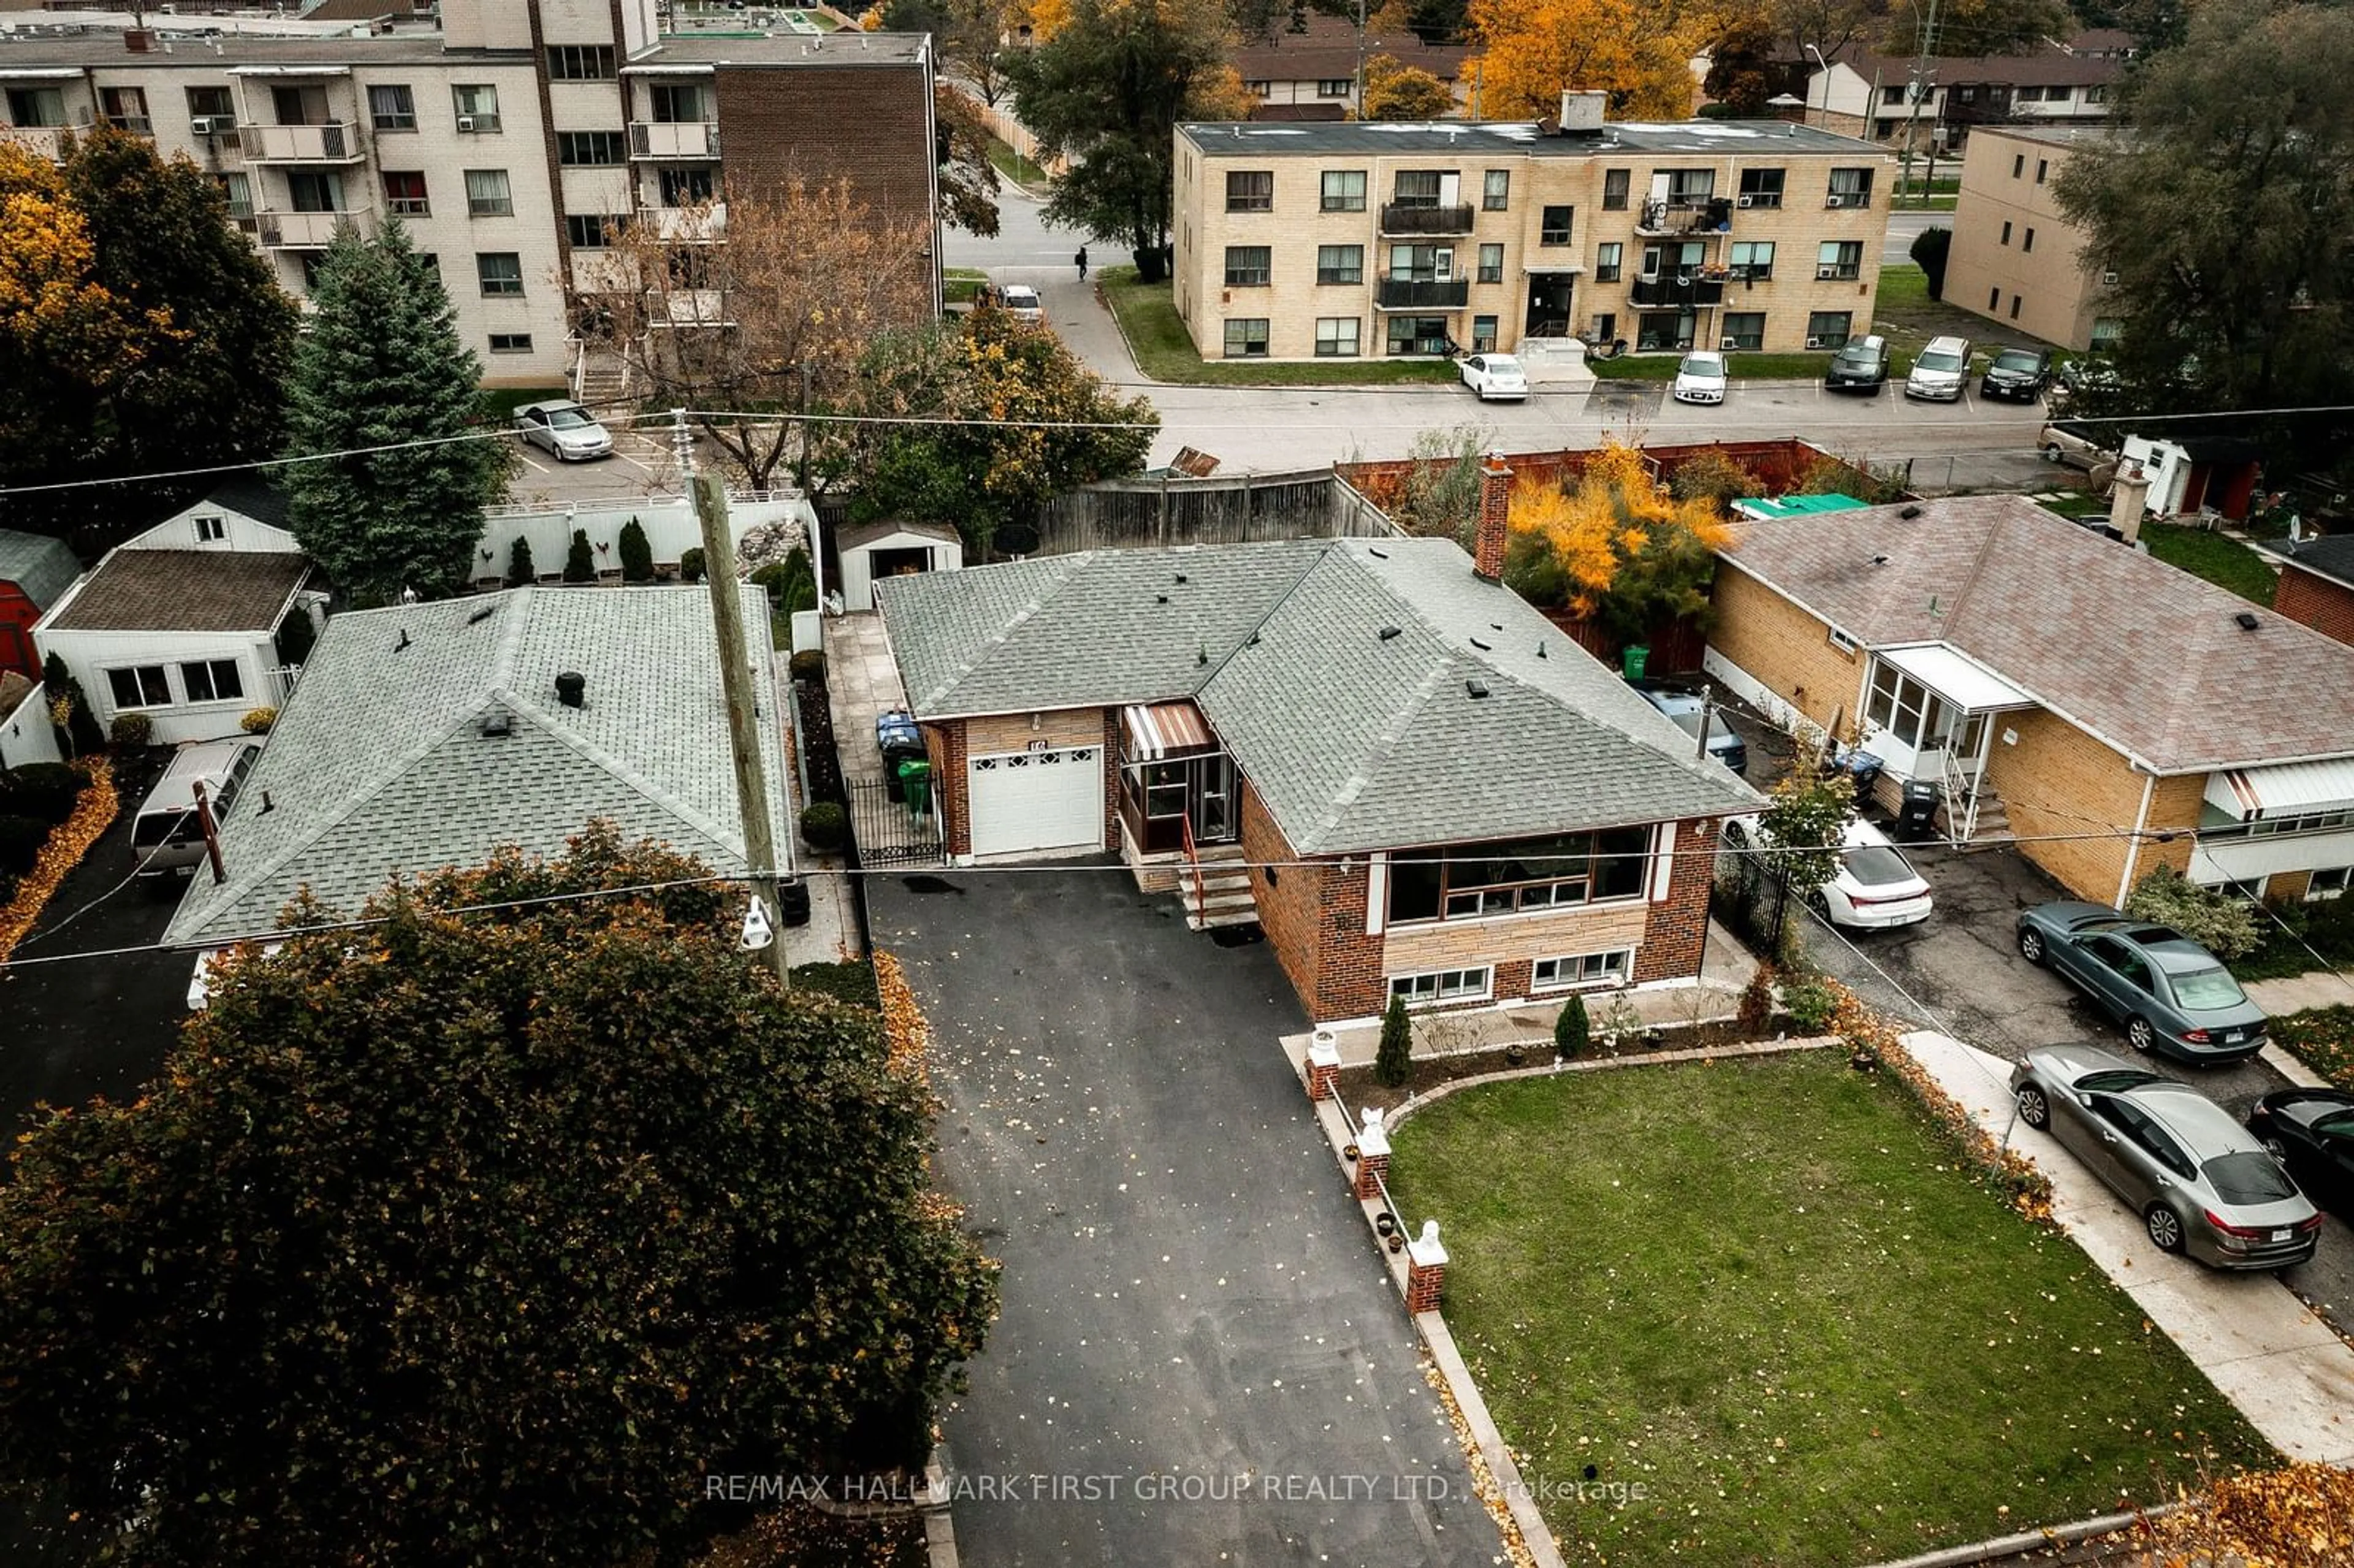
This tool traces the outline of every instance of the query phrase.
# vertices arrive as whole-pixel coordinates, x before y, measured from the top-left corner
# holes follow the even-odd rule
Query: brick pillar
[[[1359,1157],[1353,1190],[1355,1197],[1366,1201],[1377,1200],[1381,1194],[1378,1180],[1386,1174],[1391,1149],[1382,1123],[1382,1112],[1377,1108],[1368,1108],[1364,1114],[1363,1125],[1358,1137]]]
[[[1439,1309],[1447,1255],[1439,1240],[1437,1221],[1427,1220],[1419,1237],[1408,1242],[1407,1252],[1409,1263],[1406,1293],[1409,1312],[1415,1314]]]
[[[1480,507],[1475,539],[1474,562],[1476,574],[1487,579],[1500,581],[1504,568],[1510,491],[1511,472],[1500,451],[1488,456],[1480,470]]]
[[[1334,1097],[1341,1062],[1337,1043],[1331,1032],[1320,1030],[1314,1033],[1309,1054],[1308,1091],[1312,1102]]]

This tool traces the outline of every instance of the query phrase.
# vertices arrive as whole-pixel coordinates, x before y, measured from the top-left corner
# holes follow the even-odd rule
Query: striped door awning
[[[1128,758],[1137,761],[1156,761],[1171,757],[1214,749],[1216,743],[1201,714],[1190,700],[1151,705],[1130,705],[1121,711]]]

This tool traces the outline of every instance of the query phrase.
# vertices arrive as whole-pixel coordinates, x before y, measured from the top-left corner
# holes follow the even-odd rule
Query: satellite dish
[[[751,900],[745,915],[740,941],[741,949],[748,951],[759,951],[769,948],[774,942],[774,928],[769,913],[762,900],[756,895]]]
[[[991,543],[999,553],[1013,556],[1027,556],[1036,552],[1041,542],[1039,530],[1033,524],[1016,522],[1001,524],[992,536]]]

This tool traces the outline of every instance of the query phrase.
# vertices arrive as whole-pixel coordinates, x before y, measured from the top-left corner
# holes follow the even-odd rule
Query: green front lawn
[[[2152,523],[2140,532],[2151,556],[2264,606],[2272,605],[2277,575],[2247,546],[2221,533],[2193,527]]]
[[[978,289],[988,279],[984,270],[968,268],[947,268],[943,273],[943,292],[945,303],[953,304],[970,304]]]
[[[1371,385],[1455,382],[1460,375],[1452,362],[1376,358],[1278,364],[1202,359],[1174,308],[1171,283],[1147,285],[1139,281],[1133,266],[1104,267],[1097,275],[1103,294],[1114,313],[1143,374],[1155,380],[1178,384],[1276,386]]]
[[[1826,353],[1734,353],[1726,355],[1729,376],[1734,379],[1819,379],[1824,375],[1832,355]],[[1631,355],[1609,359],[1589,358],[1587,363],[1598,380],[1672,381],[1682,356],[1680,353]]]
[[[1033,192],[1043,192],[1051,178],[1042,167],[1002,140],[991,135],[989,143],[990,161],[1002,178]]]
[[[2209,1466],[2262,1465],[2270,1451],[2189,1361],[2070,1242],[2023,1219],[1964,1171],[1952,1139],[1883,1075],[1857,1075],[1837,1053],[1575,1074],[1466,1090],[1417,1114],[1395,1133],[1390,1187],[1409,1229],[1436,1216],[1451,1255],[1444,1313],[1542,1510],[1573,1563],[1822,1565],[1875,1562],[2159,1500]]]

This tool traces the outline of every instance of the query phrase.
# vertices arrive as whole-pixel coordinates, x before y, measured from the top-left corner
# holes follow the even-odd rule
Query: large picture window
[[[1391,861],[1387,917],[1394,923],[1437,919],[1468,919],[1532,912],[1641,896],[1646,884],[1652,835],[1648,826],[1450,849],[1405,852]]]
[[[119,709],[168,705],[173,700],[164,668],[159,664],[112,669],[106,671],[114,705]]]

